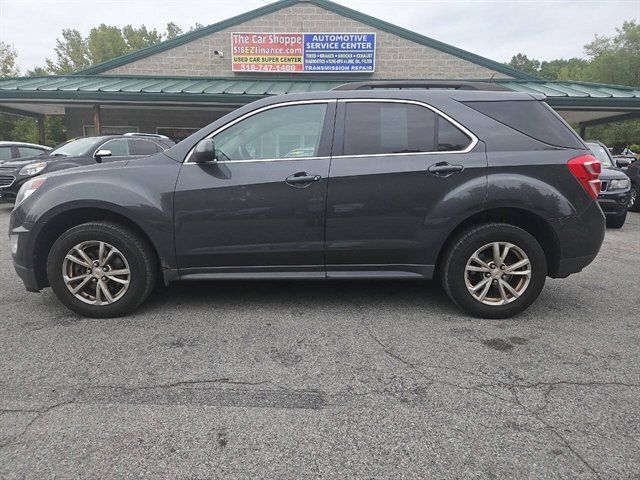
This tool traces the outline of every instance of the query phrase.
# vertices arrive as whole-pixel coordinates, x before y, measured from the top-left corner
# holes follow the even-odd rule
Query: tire
[[[520,313],[529,307],[538,297],[545,283],[547,272],[547,261],[543,250],[535,238],[524,230],[513,225],[501,223],[485,223],[473,227],[460,233],[450,242],[441,265],[443,288],[452,301],[463,310],[476,317],[494,319],[511,317]],[[470,259],[476,254],[487,260],[486,266],[493,262],[485,256],[488,252],[493,260],[493,252],[492,245],[498,243],[502,255],[509,244],[504,262],[497,262],[504,265],[507,270],[503,271],[497,263],[494,268],[489,269]],[[483,285],[476,293],[480,297],[489,281],[491,285],[483,301],[470,292],[469,288]],[[515,269],[513,275],[507,274],[508,268],[527,259],[529,263]],[[518,295],[513,294],[504,284],[509,284]],[[482,272],[466,271],[468,267],[482,270]]]
[[[640,188],[636,184],[632,184],[631,189],[629,205],[628,210],[634,212],[640,212],[640,200],[639,196],[640,192]]]
[[[625,223],[627,215],[627,211],[623,212],[625,213],[619,215],[606,217],[606,226],[609,228],[619,229],[622,228]]]
[[[61,302],[71,310],[85,317],[102,318],[116,317],[130,313],[142,304],[155,286],[157,275],[157,263],[155,255],[147,241],[134,231],[117,223],[100,221],[87,223],[71,228],[59,237],[51,248],[47,261],[47,274],[50,286]],[[104,265],[95,265],[102,245]],[[81,288],[77,294],[72,293],[71,289]]]

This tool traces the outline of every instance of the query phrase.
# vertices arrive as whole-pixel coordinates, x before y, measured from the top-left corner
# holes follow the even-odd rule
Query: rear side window
[[[426,107],[413,104],[389,102],[346,102],[343,155],[360,155],[414,153],[442,151],[461,151],[468,147],[472,140],[457,127],[447,120]]]
[[[348,102],[346,106],[344,141],[344,155],[386,154],[395,153],[430,152],[435,150],[435,126],[436,116],[431,110],[416,105],[400,103]]]
[[[437,151],[460,151],[465,149],[470,143],[470,138],[457,127],[443,117],[438,116],[438,144]]]
[[[18,147],[19,155],[20,157],[35,156],[43,154],[43,150],[29,147]]]
[[[133,155],[151,155],[156,153],[159,151],[159,147],[153,142],[148,140],[134,139],[133,138],[132,143]]]
[[[11,160],[12,156],[12,150],[10,146],[2,146],[4,147],[0,147],[0,160]]]
[[[517,131],[537,140],[550,145],[568,148],[584,148],[573,131],[543,102],[535,101],[496,101],[494,102],[465,102],[466,105]]]

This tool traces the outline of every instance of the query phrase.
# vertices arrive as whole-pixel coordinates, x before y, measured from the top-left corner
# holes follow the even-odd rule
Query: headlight
[[[627,179],[618,179],[616,180],[611,180],[609,184],[608,190],[614,190],[625,189],[629,188],[629,180]]]
[[[47,162],[38,162],[40,163],[35,163],[24,166],[19,172],[19,175],[24,176],[31,176],[35,175],[39,173],[47,166]]]
[[[46,177],[37,177],[26,182],[20,189],[16,197],[15,206],[17,206],[26,199],[45,183]]]

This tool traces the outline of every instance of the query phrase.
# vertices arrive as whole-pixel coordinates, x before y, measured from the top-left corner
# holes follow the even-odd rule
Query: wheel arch
[[[48,215],[44,221],[42,227],[38,232],[33,244],[33,266],[39,289],[48,286],[46,267],[48,254],[55,241],[65,232],[71,228],[85,223],[97,221],[107,221],[117,223],[125,226],[140,235],[150,246],[160,269],[163,270],[164,259],[160,256],[160,251],[152,236],[138,222],[114,208],[104,205],[87,205],[58,210]]]
[[[465,218],[447,236],[442,248],[437,257],[435,275],[439,274],[442,262],[453,239],[462,232],[476,225],[489,222],[499,222],[513,225],[523,229],[533,236],[540,244],[545,254],[548,267],[548,275],[553,277],[558,268],[560,256],[560,247],[558,238],[554,230],[544,218],[528,210],[512,207],[498,207],[477,212]]]

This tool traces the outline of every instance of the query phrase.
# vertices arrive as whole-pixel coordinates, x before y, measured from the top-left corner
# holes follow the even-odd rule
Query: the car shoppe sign
[[[232,33],[232,71],[238,72],[340,73],[359,72],[375,72],[375,55],[376,33]]]

